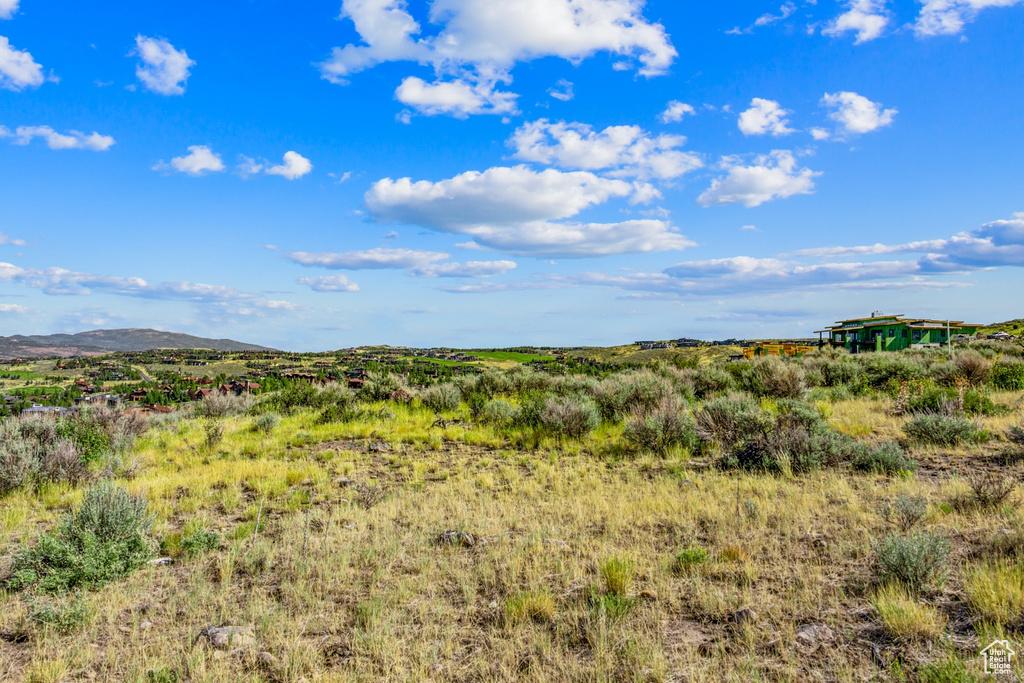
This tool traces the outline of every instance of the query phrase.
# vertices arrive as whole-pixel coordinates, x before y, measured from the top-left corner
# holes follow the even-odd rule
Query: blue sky
[[[988,322],[1019,316],[1024,277],[1024,0],[875,0],[697,3],[662,0],[375,0],[119,3],[100,14],[86,3],[0,0],[0,335],[80,331],[100,327],[154,327],[309,351],[372,343],[467,346],[615,344],[642,338],[802,336],[835,320],[881,311]]]

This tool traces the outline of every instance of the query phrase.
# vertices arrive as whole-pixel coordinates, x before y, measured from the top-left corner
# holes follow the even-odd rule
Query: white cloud
[[[20,91],[27,87],[39,87],[45,80],[41,65],[35,62],[31,54],[27,51],[17,49],[10,45],[8,38],[0,35],[0,88],[15,91]]]
[[[366,206],[377,221],[409,223],[448,233],[471,235],[477,244],[510,253],[558,257],[577,257],[683,249],[694,244],[675,232],[669,223],[659,220],[638,220],[615,223],[583,223],[557,222],[574,216],[583,210],[615,198],[627,199],[647,192],[644,186],[581,171],[564,172],[553,169],[536,172],[525,166],[491,168],[483,172],[467,172],[439,182],[383,179],[375,183],[365,195]]]
[[[694,107],[690,105],[677,100],[672,100],[666,106],[665,111],[660,114],[659,118],[662,123],[674,123],[682,121],[686,114],[695,115],[695,111]]]
[[[823,141],[828,139],[831,137],[831,133],[826,129],[818,127],[814,127],[809,130],[814,140],[819,141]]]
[[[517,264],[512,261],[494,261],[446,262],[452,255],[442,252],[385,248],[377,248],[368,250],[337,253],[325,252],[293,252],[287,256],[290,260],[301,265],[337,269],[353,270],[376,269],[398,269],[407,270],[410,274],[425,277],[489,277],[503,273],[515,268]],[[311,281],[315,278],[304,278]],[[299,280],[304,284],[310,283]]]
[[[428,83],[417,77],[406,77],[394,92],[397,100],[428,116],[447,114],[461,119],[473,114],[507,114],[516,112],[515,100],[518,96],[513,93],[495,90],[495,83],[482,82],[475,85],[462,79],[447,81],[438,80],[433,83]]]
[[[18,9],[19,4],[19,0],[0,0],[0,19],[11,19]]]
[[[880,37],[889,23],[890,15],[886,8],[887,0],[850,0],[847,4],[847,11],[840,15],[823,29],[822,33],[828,36],[839,37],[849,32],[856,32],[857,36],[855,42],[860,44]]]
[[[757,157],[754,165],[744,166],[738,157],[723,157],[722,167],[727,170],[727,175],[713,180],[710,188],[698,197],[697,201],[702,207],[738,203],[750,208],[755,207],[772,200],[786,198],[799,194],[812,194],[814,189],[813,178],[821,174],[806,168],[798,169],[797,161],[792,152],[785,150],[774,150],[770,154]]]
[[[293,180],[301,177],[311,172],[313,167],[311,161],[294,151],[289,151],[284,154],[284,163],[280,165],[274,166],[266,169],[265,173],[269,175],[279,175],[289,180]]]
[[[12,238],[0,231],[0,245],[17,246],[29,246],[25,240]]]
[[[20,305],[14,304],[0,304],[0,313],[5,313],[24,314],[30,312],[29,308]]]
[[[307,285],[313,290],[319,292],[357,292],[361,290],[358,284],[350,280],[347,276],[340,274],[335,275],[312,277],[305,277],[295,280],[300,284]]]
[[[151,168],[159,171],[168,170],[173,170],[195,176],[201,176],[208,172],[220,172],[226,168],[219,155],[213,152],[207,145],[194,145],[188,147],[189,154],[184,156],[172,158],[170,164],[160,162]]]
[[[638,126],[610,126],[597,133],[589,125],[578,123],[550,123],[546,118],[537,121],[525,123],[513,133],[507,144],[516,151],[513,156],[518,159],[567,168],[589,170],[610,169],[609,175],[623,177],[655,178],[665,180],[675,178],[704,165],[699,155],[678,150],[686,141],[686,137],[674,135],[660,135],[655,138]],[[637,199],[643,202],[659,196],[655,189],[648,187],[638,193]]]
[[[974,21],[981,10],[989,8],[1014,6],[1020,4],[1023,0],[922,0],[923,6],[914,27],[915,33],[920,36],[927,37],[942,35],[955,35],[962,32],[966,23]]]
[[[868,133],[891,124],[899,110],[893,109],[883,109],[881,104],[873,102],[867,98],[854,92],[846,91],[832,94],[826,93],[821,101],[822,106],[832,109],[829,118],[838,123],[845,134],[852,135]]]
[[[565,79],[560,79],[553,88],[550,88],[547,92],[554,98],[564,102],[570,101],[574,98],[573,83]]]
[[[61,134],[48,126],[19,126],[15,131],[12,143],[20,145],[28,145],[34,137],[40,137],[44,139],[50,149],[58,150],[69,149],[85,149],[95,151],[105,151],[115,144],[115,140],[110,136],[102,135],[96,132],[88,134],[72,130],[65,134]],[[0,130],[0,137],[6,137],[5,132]]]
[[[433,262],[446,260],[451,257],[448,253],[405,249],[375,248],[367,250],[336,253],[328,252],[294,252],[288,255],[289,259],[302,265],[336,269],[358,270],[365,269],[408,269],[422,267]]]
[[[784,20],[793,15],[797,9],[794,3],[790,2],[786,2],[780,7],[779,14],[775,15],[768,13],[761,15],[754,23],[755,27],[767,26]]]
[[[248,156],[243,155],[239,155],[239,163],[235,166],[236,173],[244,179],[247,179],[264,171],[265,165]]]
[[[761,98],[753,98],[750,108],[741,113],[738,120],[738,127],[746,136],[770,134],[777,137],[790,134],[796,131],[788,127],[789,121],[784,117],[793,113],[780,107],[778,102]]]
[[[436,35],[421,37],[421,26],[408,11],[406,0],[343,0],[341,17],[351,19],[364,44],[334,48],[329,58],[320,65],[323,78],[344,85],[351,75],[388,61],[410,61],[432,66],[440,79],[430,86],[423,81],[406,79],[396,94],[403,103],[420,102],[435,113],[466,115],[514,108],[514,94],[494,91],[495,83],[511,81],[510,72],[515,63],[546,57],[559,57],[576,63],[602,50],[639,61],[641,75],[652,76],[664,73],[677,55],[661,25],[649,23],[642,15],[643,0],[522,0],[498,3],[469,0],[432,0],[427,20],[441,28]],[[439,89],[443,84],[456,87]]]
[[[132,54],[138,55],[141,60],[136,69],[136,74],[140,81],[151,91],[165,95],[184,95],[191,68],[196,63],[190,59],[184,50],[178,50],[165,39],[147,37],[140,34],[136,38],[136,47]]]

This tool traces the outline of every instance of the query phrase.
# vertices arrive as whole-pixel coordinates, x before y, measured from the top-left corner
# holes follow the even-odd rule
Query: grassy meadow
[[[984,681],[979,651],[998,638],[1024,647],[1024,516],[1020,486],[1024,455],[1024,363],[1016,348],[993,344],[949,358],[937,351],[851,357],[830,352],[802,359],[659,361],[599,377],[550,376],[515,364],[431,387],[408,387],[398,375],[373,375],[358,395],[341,386],[296,385],[263,396],[216,397],[149,420],[100,409],[46,424],[10,418],[0,426],[0,680],[54,683],[65,681],[199,682],[272,681]],[[235,627],[222,643],[213,636],[221,627]]]

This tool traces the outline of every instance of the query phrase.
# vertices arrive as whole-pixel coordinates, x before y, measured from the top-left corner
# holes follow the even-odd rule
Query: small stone
[[[212,647],[219,650],[226,650],[230,648],[241,649],[252,647],[255,643],[255,638],[250,627],[224,626],[222,627],[208,627],[203,629],[197,637],[196,641],[203,639]]]
[[[392,445],[385,441],[371,441],[368,446],[368,451],[378,453],[385,452],[390,452],[392,449]]]
[[[334,482],[337,486],[345,488],[354,484],[354,480],[350,478],[346,477],[340,477],[336,479],[335,478]]]
[[[174,563],[174,559],[170,557],[160,557],[149,561],[149,564],[153,566],[164,566],[169,565]]]
[[[733,620],[737,625],[742,626],[752,624],[757,620],[758,615],[754,610],[748,607],[744,607],[733,614]]]
[[[262,665],[269,668],[276,668],[279,664],[279,660],[274,655],[267,651],[262,651],[256,657],[257,661]]]
[[[146,630],[153,627],[153,623],[149,621],[143,621],[139,624],[139,628],[142,630]]]
[[[443,531],[438,537],[436,542],[440,545],[446,545],[464,547],[473,547],[477,541],[476,537],[472,534],[467,532],[455,530]]]
[[[795,640],[799,643],[805,646],[814,646],[821,642],[831,642],[834,638],[834,632],[826,624],[819,623],[801,625],[795,632]]]
[[[657,600],[657,592],[650,590],[645,590],[640,593],[640,597],[645,600],[652,601]]]
[[[543,539],[543,543],[549,545],[564,549],[569,547],[567,542],[558,539],[550,538]]]

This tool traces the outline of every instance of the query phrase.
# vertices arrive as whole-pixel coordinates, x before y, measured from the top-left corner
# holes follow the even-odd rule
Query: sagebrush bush
[[[965,379],[970,385],[975,386],[983,385],[989,381],[992,370],[992,362],[975,352],[964,352],[957,355],[954,360],[953,364],[956,370],[956,375]]]
[[[291,383],[279,390],[263,396],[252,410],[256,412],[279,412],[285,414],[304,409],[323,409],[336,406],[346,408],[354,402],[355,394],[345,385],[338,383],[329,383],[321,385],[297,381]],[[211,399],[207,398],[203,403]]]
[[[232,393],[223,394],[215,392],[210,394],[200,401],[193,404],[193,409],[196,415],[206,418],[214,418],[227,417],[245,414],[251,410],[256,402],[255,398],[248,394],[236,395]]]
[[[941,587],[946,577],[949,552],[949,541],[926,531],[909,536],[897,535],[888,535],[876,546],[877,564],[877,577],[880,583],[898,582],[916,593],[920,593],[928,589]]]
[[[61,435],[59,421],[49,420],[12,418],[0,421],[0,496],[23,487],[31,487],[46,483],[66,482],[72,484],[78,484],[90,478],[90,471],[80,449],[72,439]]]
[[[505,399],[496,398],[486,403],[480,411],[480,419],[486,423],[502,429],[510,427],[515,422],[517,415],[517,407]]]
[[[564,436],[575,439],[581,438],[598,427],[601,420],[600,413],[594,401],[584,398],[560,397],[555,397],[546,399],[540,413],[540,423],[558,437]]]
[[[370,372],[358,394],[360,400],[371,402],[388,400],[396,393],[407,388],[404,377],[395,373],[381,372]]]
[[[914,472],[917,468],[917,462],[906,455],[903,449],[897,442],[886,442],[874,448],[865,447],[855,454],[851,462],[855,469],[876,474],[889,475],[897,474],[901,472]]]
[[[265,434],[270,434],[280,426],[281,419],[279,414],[270,412],[272,413],[266,413],[257,417],[253,424],[253,430]]]
[[[865,374],[861,366],[852,361],[844,360],[819,359],[815,358],[807,362],[807,371],[816,371],[821,378],[820,386],[831,387],[856,387],[863,383]]]
[[[952,502],[955,507],[961,510],[979,509],[985,511],[995,510],[1007,501],[1016,488],[1017,483],[1012,473],[996,470],[976,470],[967,475],[966,479],[970,489],[969,493],[954,498]]]
[[[886,353],[872,353],[857,357],[865,374],[865,382],[875,389],[882,389],[888,386],[897,386],[901,383],[922,379],[926,374],[926,369],[924,363],[909,355]]]
[[[948,415],[936,413],[921,413],[913,416],[907,421],[903,428],[905,434],[912,440],[922,443],[947,446],[954,446],[971,443],[980,443],[987,439],[988,434],[975,423],[959,415]]]
[[[8,580],[8,587],[14,589],[33,587],[50,593],[99,586],[126,575],[145,564],[153,554],[154,544],[150,536],[153,520],[147,510],[147,500],[132,495],[109,481],[103,481],[87,489],[78,508],[63,517],[55,532],[42,532],[34,545],[16,554],[12,567],[12,578]]]
[[[457,409],[462,399],[462,395],[459,389],[454,384],[448,383],[443,383],[432,386],[425,390],[420,394],[420,398],[424,406],[436,413],[451,412]]]
[[[736,385],[735,380],[732,375],[718,367],[708,365],[699,367],[690,375],[694,393],[699,399],[706,399],[721,393],[727,392],[734,389]]]
[[[742,387],[755,396],[760,397],[796,399],[802,397],[806,389],[803,370],[794,363],[784,361],[780,358],[770,356],[753,361],[750,365],[749,372],[745,373],[741,380]]]
[[[28,607],[28,619],[35,625],[44,629],[52,629],[62,634],[68,634],[82,629],[89,620],[90,612],[89,607],[84,595],[80,592],[76,592],[72,595],[53,598],[47,597],[27,596],[26,600]]]
[[[476,377],[474,391],[483,395],[487,398],[492,398],[499,395],[503,395],[511,393],[514,387],[513,381],[503,371],[496,369],[488,369]]]
[[[773,425],[773,417],[769,412],[764,410],[755,402],[745,397],[723,397],[706,402],[695,414],[696,429],[700,438],[706,441],[715,442],[726,448],[730,448],[739,442],[769,431]]]
[[[907,533],[921,521],[927,513],[928,507],[927,499],[923,496],[915,496],[904,493],[900,493],[893,501],[884,503],[880,509],[881,516],[888,522],[894,525],[903,533]]]
[[[623,438],[637,447],[665,455],[672,447],[679,445],[693,449],[698,442],[694,421],[685,411],[681,401],[674,397],[666,397],[654,409],[646,410],[635,409],[626,420],[623,430]]]
[[[606,378],[597,385],[593,391],[593,397],[599,407],[602,418],[610,422],[621,420],[633,410],[650,410],[659,404],[664,398],[678,394],[672,380],[646,369],[623,373]]]

